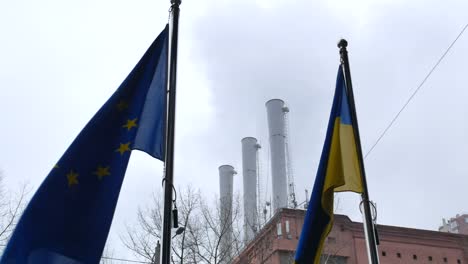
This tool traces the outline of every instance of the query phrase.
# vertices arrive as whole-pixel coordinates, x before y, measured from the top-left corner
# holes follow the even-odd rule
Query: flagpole
[[[174,146],[175,124],[176,94],[177,58],[178,38],[178,25],[181,0],[171,0],[169,35],[168,77],[167,92],[168,103],[167,107],[166,130],[165,155],[164,193],[164,201],[163,222],[162,235],[161,258],[160,264],[170,264],[171,260],[171,241],[172,219],[173,199],[174,177]]]
[[[341,63],[344,74],[347,89],[347,93],[353,127],[355,140],[357,147],[357,151],[363,184],[363,192],[361,196],[364,212],[364,229],[366,238],[369,260],[369,264],[379,264],[378,250],[376,240],[376,235],[371,213],[369,196],[363,158],[359,131],[352,85],[347,48],[348,43],[345,39],[341,39],[337,45],[340,49]]]

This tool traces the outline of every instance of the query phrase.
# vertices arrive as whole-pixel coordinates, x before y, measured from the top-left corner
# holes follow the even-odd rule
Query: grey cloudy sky
[[[325,1],[285,0],[248,0],[196,1],[185,0],[181,6],[176,151],[176,185],[191,183],[212,198],[218,191],[218,165],[231,164],[241,172],[241,139],[246,136],[256,136],[262,145],[261,156],[263,191],[268,193],[265,184],[268,173],[268,141],[265,102],[272,98],[282,98],[290,108],[290,141],[298,199],[304,201],[304,190],[312,187],[326,129],[339,59],[336,43],[342,37],[348,39],[352,74],[364,153],[368,150],[437,60],[467,22],[468,1],[407,1],[335,0]],[[0,82],[1,92],[0,167],[6,177],[8,187],[13,188],[26,181],[36,188],[81,129],[123,80],[167,21],[169,1],[23,1],[2,2],[0,10]],[[468,140],[467,110],[466,69],[468,37],[464,34],[385,137],[365,161],[371,198],[378,203],[379,223],[435,230],[442,219],[466,210]],[[111,234],[112,246],[120,249],[119,233],[135,219],[136,208],[148,203],[151,193],[160,189],[162,164],[143,153],[134,152],[122,190]],[[357,195],[343,195],[341,209],[354,220],[360,220]],[[242,182],[240,174],[235,177],[235,188],[240,193]],[[121,251],[123,257],[130,253]]]

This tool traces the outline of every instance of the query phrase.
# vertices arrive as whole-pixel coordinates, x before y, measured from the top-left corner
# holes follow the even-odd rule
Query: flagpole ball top
[[[348,42],[344,39],[342,39],[339,41],[337,46],[340,48],[346,48],[348,46]]]

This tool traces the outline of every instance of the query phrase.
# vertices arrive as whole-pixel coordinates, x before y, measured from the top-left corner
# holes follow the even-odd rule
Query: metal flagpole
[[[164,200],[163,223],[162,235],[161,258],[160,264],[170,264],[171,258],[171,234],[172,226],[173,192],[173,188],[174,177],[173,173],[174,163],[174,144],[175,126],[176,92],[177,53],[178,41],[178,25],[181,0],[171,0],[171,17],[169,29],[169,45],[168,68],[168,83],[167,85],[168,99],[166,125],[165,159],[164,192]]]
[[[361,196],[364,210],[364,229],[366,237],[367,246],[369,259],[369,263],[374,264],[379,264],[378,250],[376,240],[376,230],[372,218],[370,206],[370,202],[367,185],[365,170],[361,146],[359,130],[352,85],[350,71],[347,49],[346,50],[348,44],[346,40],[341,39],[338,44],[340,51],[342,69],[344,73],[346,86],[351,118],[353,126],[355,140],[357,147],[357,152],[359,160],[359,164],[362,176],[363,192]]]

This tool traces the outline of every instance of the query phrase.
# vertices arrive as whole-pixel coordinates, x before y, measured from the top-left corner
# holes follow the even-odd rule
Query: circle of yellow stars
[[[110,166],[106,166],[106,167],[99,165],[93,174],[97,176],[100,181],[106,176],[110,176]],[[79,184],[78,178],[79,174],[71,169],[68,174],[66,174],[68,185],[70,187],[74,186]],[[122,127],[127,129],[129,132],[132,128],[137,127],[137,118],[132,119],[128,119]],[[118,152],[122,155],[126,152],[131,152],[130,146],[131,142],[126,143],[120,143],[120,147],[115,151]],[[117,105],[117,108],[122,111],[128,108],[128,104],[124,101],[120,101]],[[59,165],[55,163],[54,169],[58,169]]]

